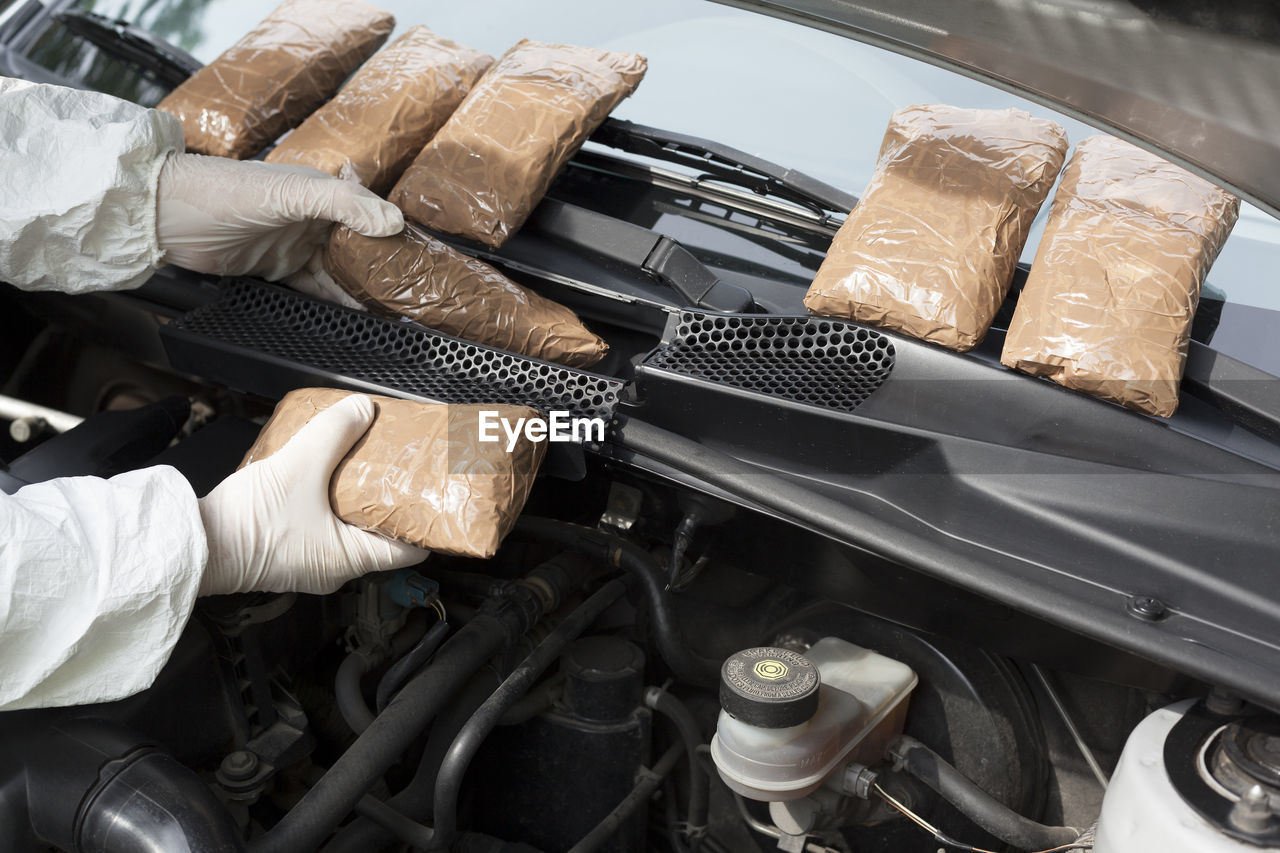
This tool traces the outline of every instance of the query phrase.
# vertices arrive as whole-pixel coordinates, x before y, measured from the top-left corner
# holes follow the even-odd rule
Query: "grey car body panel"
[[[1152,14],[1122,0],[873,0],[714,0],[843,35],[963,73],[1051,107],[1156,152],[1220,184],[1276,216],[1280,215],[1280,42],[1269,38],[1279,14],[1260,5],[1243,18],[1230,18],[1232,7],[1199,25]]]

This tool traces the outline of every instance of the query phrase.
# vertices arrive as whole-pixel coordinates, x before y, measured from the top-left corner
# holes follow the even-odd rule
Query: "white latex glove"
[[[303,267],[284,280],[289,286],[300,292],[353,309],[368,312],[364,305],[344,290],[327,272],[323,266],[323,248],[316,251]]]
[[[156,235],[165,261],[200,272],[233,275],[253,275],[276,281],[300,269],[326,241],[332,222],[339,222],[366,236],[391,236],[401,231],[405,224],[400,210],[354,182],[340,180],[308,167],[247,161],[173,152],[162,166],[157,186]]]
[[[329,484],[337,464],[366,431],[374,415],[374,406],[367,396],[352,395],[313,417],[281,450],[232,474],[199,503],[210,555],[200,584],[200,595],[255,591],[327,593],[366,573],[416,564],[426,558],[427,552],[348,525],[335,516],[330,505]]]

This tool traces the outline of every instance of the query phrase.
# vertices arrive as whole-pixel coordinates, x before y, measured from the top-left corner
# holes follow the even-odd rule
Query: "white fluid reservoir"
[[[1094,853],[1257,853],[1264,849],[1227,836],[1193,810],[1176,791],[1165,768],[1164,749],[1168,734],[1195,702],[1191,700],[1172,705],[1150,715],[1138,725],[1130,735],[1106,793],[1095,840]]]
[[[824,638],[803,654],[767,647],[749,649],[728,658],[722,671],[721,695],[722,709],[710,750],[719,773],[729,787],[748,798],[772,802],[794,800],[812,793],[835,771],[851,761],[874,763],[880,759],[889,740],[901,731],[910,692],[917,684],[917,676],[907,665],[836,638]]]

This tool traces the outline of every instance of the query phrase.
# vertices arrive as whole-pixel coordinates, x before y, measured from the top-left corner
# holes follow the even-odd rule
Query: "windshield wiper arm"
[[[91,12],[74,9],[57,14],[55,19],[73,33],[107,53],[136,65],[153,73],[161,81],[170,86],[177,86],[203,67],[202,63],[187,53],[146,30],[122,20],[116,20]]]
[[[746,188],[756,193],[792,202],[818,213],[832,212],[847,213],[857,204],[857,197],[798,171],[786,168],[717,142],[637,124],[624,120],[610,118],[592,135],[591,140],[612,148],[697,169],[704,173],[704,177]]]

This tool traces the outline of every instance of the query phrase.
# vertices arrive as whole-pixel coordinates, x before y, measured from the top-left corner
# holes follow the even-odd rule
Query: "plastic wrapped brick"
[[[324,268],[339,285],[373,312],[384,316],[404,317],[457,337],[573,367],[585,367],[597,363],[608,352],[608,345],[584,326],[572,310],[519,286],[485,263],[461,254],[443,243],[410,227],[394,237],[370,238],[339,225],[332,232],[323,257]]]
[[[520,228],[564,165],[617,104],[634,91],[646,72],[646,60],[638,55],[523,40],[507,51],[478,83],[451,118],[409,167],[389,197],[412,219],[434,230],[456,234],[497,247]]]
[[[1238,218],[1239,200],[1225,191],[1152,154],[1112,137],[1097,136],[1081,141],[1066,168],[1025,288],[1020,295],[1001,356],[1004,364],[1148,414],[1167,417],[1176,410],[1192,322],[1204,278]]]
[[[509,453],[505,432],[497,442],[480,442],[481,411],[490,411],[514,425],[519,418],[540,417],[532,408],[508,405],[444,405],[369,395],[375,405],[375,418],[368,430],[336,468],[330,484],[330,501],[336,515],[349,524],[427,549],[453,555],[491,558],[518,519],[546,451],[546,442],[531,442],[521,435]],[[283,398],[243,460],[241,467],[275,454],[311,417],[354,392],[323,388],[293,390]]]
[[[804,300],[812,313],[851,319],[891,329],[962,352],[981,342],[1006,295],[1032,223],[1063,165],[1068,141],[1061,126],[1019,110],[979,110],[927,104],[896,111],[884,136],[875,173],[864,195],[840,229]]]
[[[266,161],[310,166],[338,177],[355,179],[375,192],[384,194],[451,115],[494,60],[490,55],[457,44],[422,26],[414,26],[366,63],[330,102],[311,115],[267,156]]]
[[[394,16],[360,0],[287,0],[234,45],[171,92],[157,107],[181,119],[188,151],[240,159],[251,157],[296,125],[332,96],[349,74],[377,50],[394,29]]]

